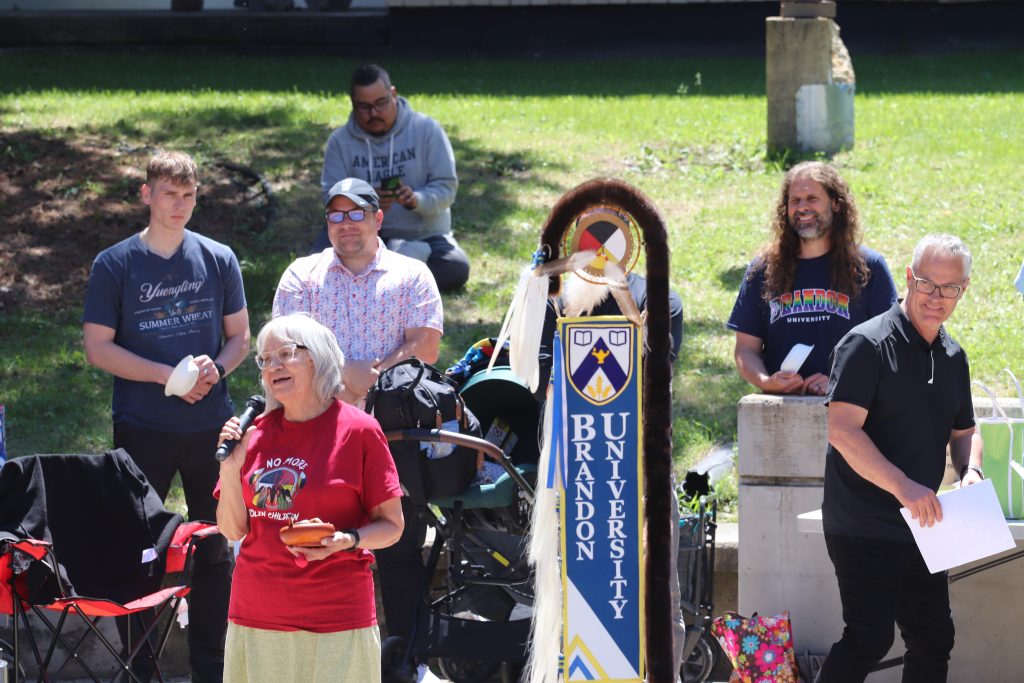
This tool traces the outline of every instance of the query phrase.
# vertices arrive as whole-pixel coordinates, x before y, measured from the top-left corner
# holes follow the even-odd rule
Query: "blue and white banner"
[[[555,360],[554,388],[557,411],[554,416],[564,493],[560,508],[563,594],[563,630],[564,680],[571,681],[643,682],[644,676],[642,537],[642,482],[640,401],[641,341],[636,327],[623,317],[559,318],[560,357]]]

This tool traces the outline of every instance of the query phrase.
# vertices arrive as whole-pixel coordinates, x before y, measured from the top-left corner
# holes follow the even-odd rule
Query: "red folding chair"
[[[158,661],[165,647],[177,613],[187,593],[194,543],[219,532],[215,526],[201,522],[182,523],[181,517],[164,509],[159,497],[123,449],[96,456],[28,456],[7,462],[0,471],[0,614],[12,614],[13,671],[21,670],[26,643],[42,681],[60,677],[73,661],[95,682],[101,680],[81,654],[93,635],[113,659],[115,671],[111,681],[124,674],[137,682],[131,663],[139,657],[147,659],[157,680],[164,681]],[[131,640],[122,648],[99,629],[101,618],[125,617],[133,621]],[[161,588],[165,574],[181,574],[181,584]],[[87,627],[79,635],[71,636],[69,626],[78,619]],[[28,614],[34,614],[44,633],[33,635]],[[48,634],[50,643],[40,642]]]

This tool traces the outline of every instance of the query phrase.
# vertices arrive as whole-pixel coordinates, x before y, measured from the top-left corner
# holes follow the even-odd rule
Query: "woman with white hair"
[[[230,600],[224,681],[381,681],[380,639],[376,621],[371,550],[391,546],[404,529],[398,474],[383,434],[374,418],[339,400],[344,359],[333,334],[311,318],[300,314],[277,317],[264,326],[256,339],[257,359],[268,407],[243,436],[236,417],[225,423],[219,439],[240,441],[219,469],[217,524],[228,540],[243,539],[234,574]],[[314,546],[285,545],[279,534],[283,526],[312,519],[332,524],[337,531],[313,541]]]

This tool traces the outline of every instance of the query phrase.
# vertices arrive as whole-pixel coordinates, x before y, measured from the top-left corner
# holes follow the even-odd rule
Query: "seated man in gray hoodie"
[[[379,66],[370,64],[357,67],[349,83],[352,111],[346,124],[333,131],[326,144],[321,181],[324,199],[335,182],[347,177],[363,178],[378,192],[385,217],[381,237],[389,250],[426,262],[440,290],[447,291],[461,287],[469,277],[469,262],[465,252],[457,244],[451,232],[451,208],[458,186],[453,149],[441,126],[430,117],[413,111],[405,99],[398,96],[387,72]]]

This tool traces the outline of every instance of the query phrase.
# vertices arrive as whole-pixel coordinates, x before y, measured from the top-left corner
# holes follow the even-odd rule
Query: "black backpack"
[[[414,357],[403,361],[382,372],[375,385],[368,393],[365,410],[376,418],[384,432],[407,429],[445,429],[480,438],[481,432],[478,420],[466,406],[453,383],[436,368]],[[429,458],[420,441],[390,441],[389,446],[396,464],[401,483],[414,503],[424,503],[431,498],[455,495],[466,488],[476,474],[477,451],[456,446],[451,453],[442,457]],[[433,443],[434,448],[445,445]]]

